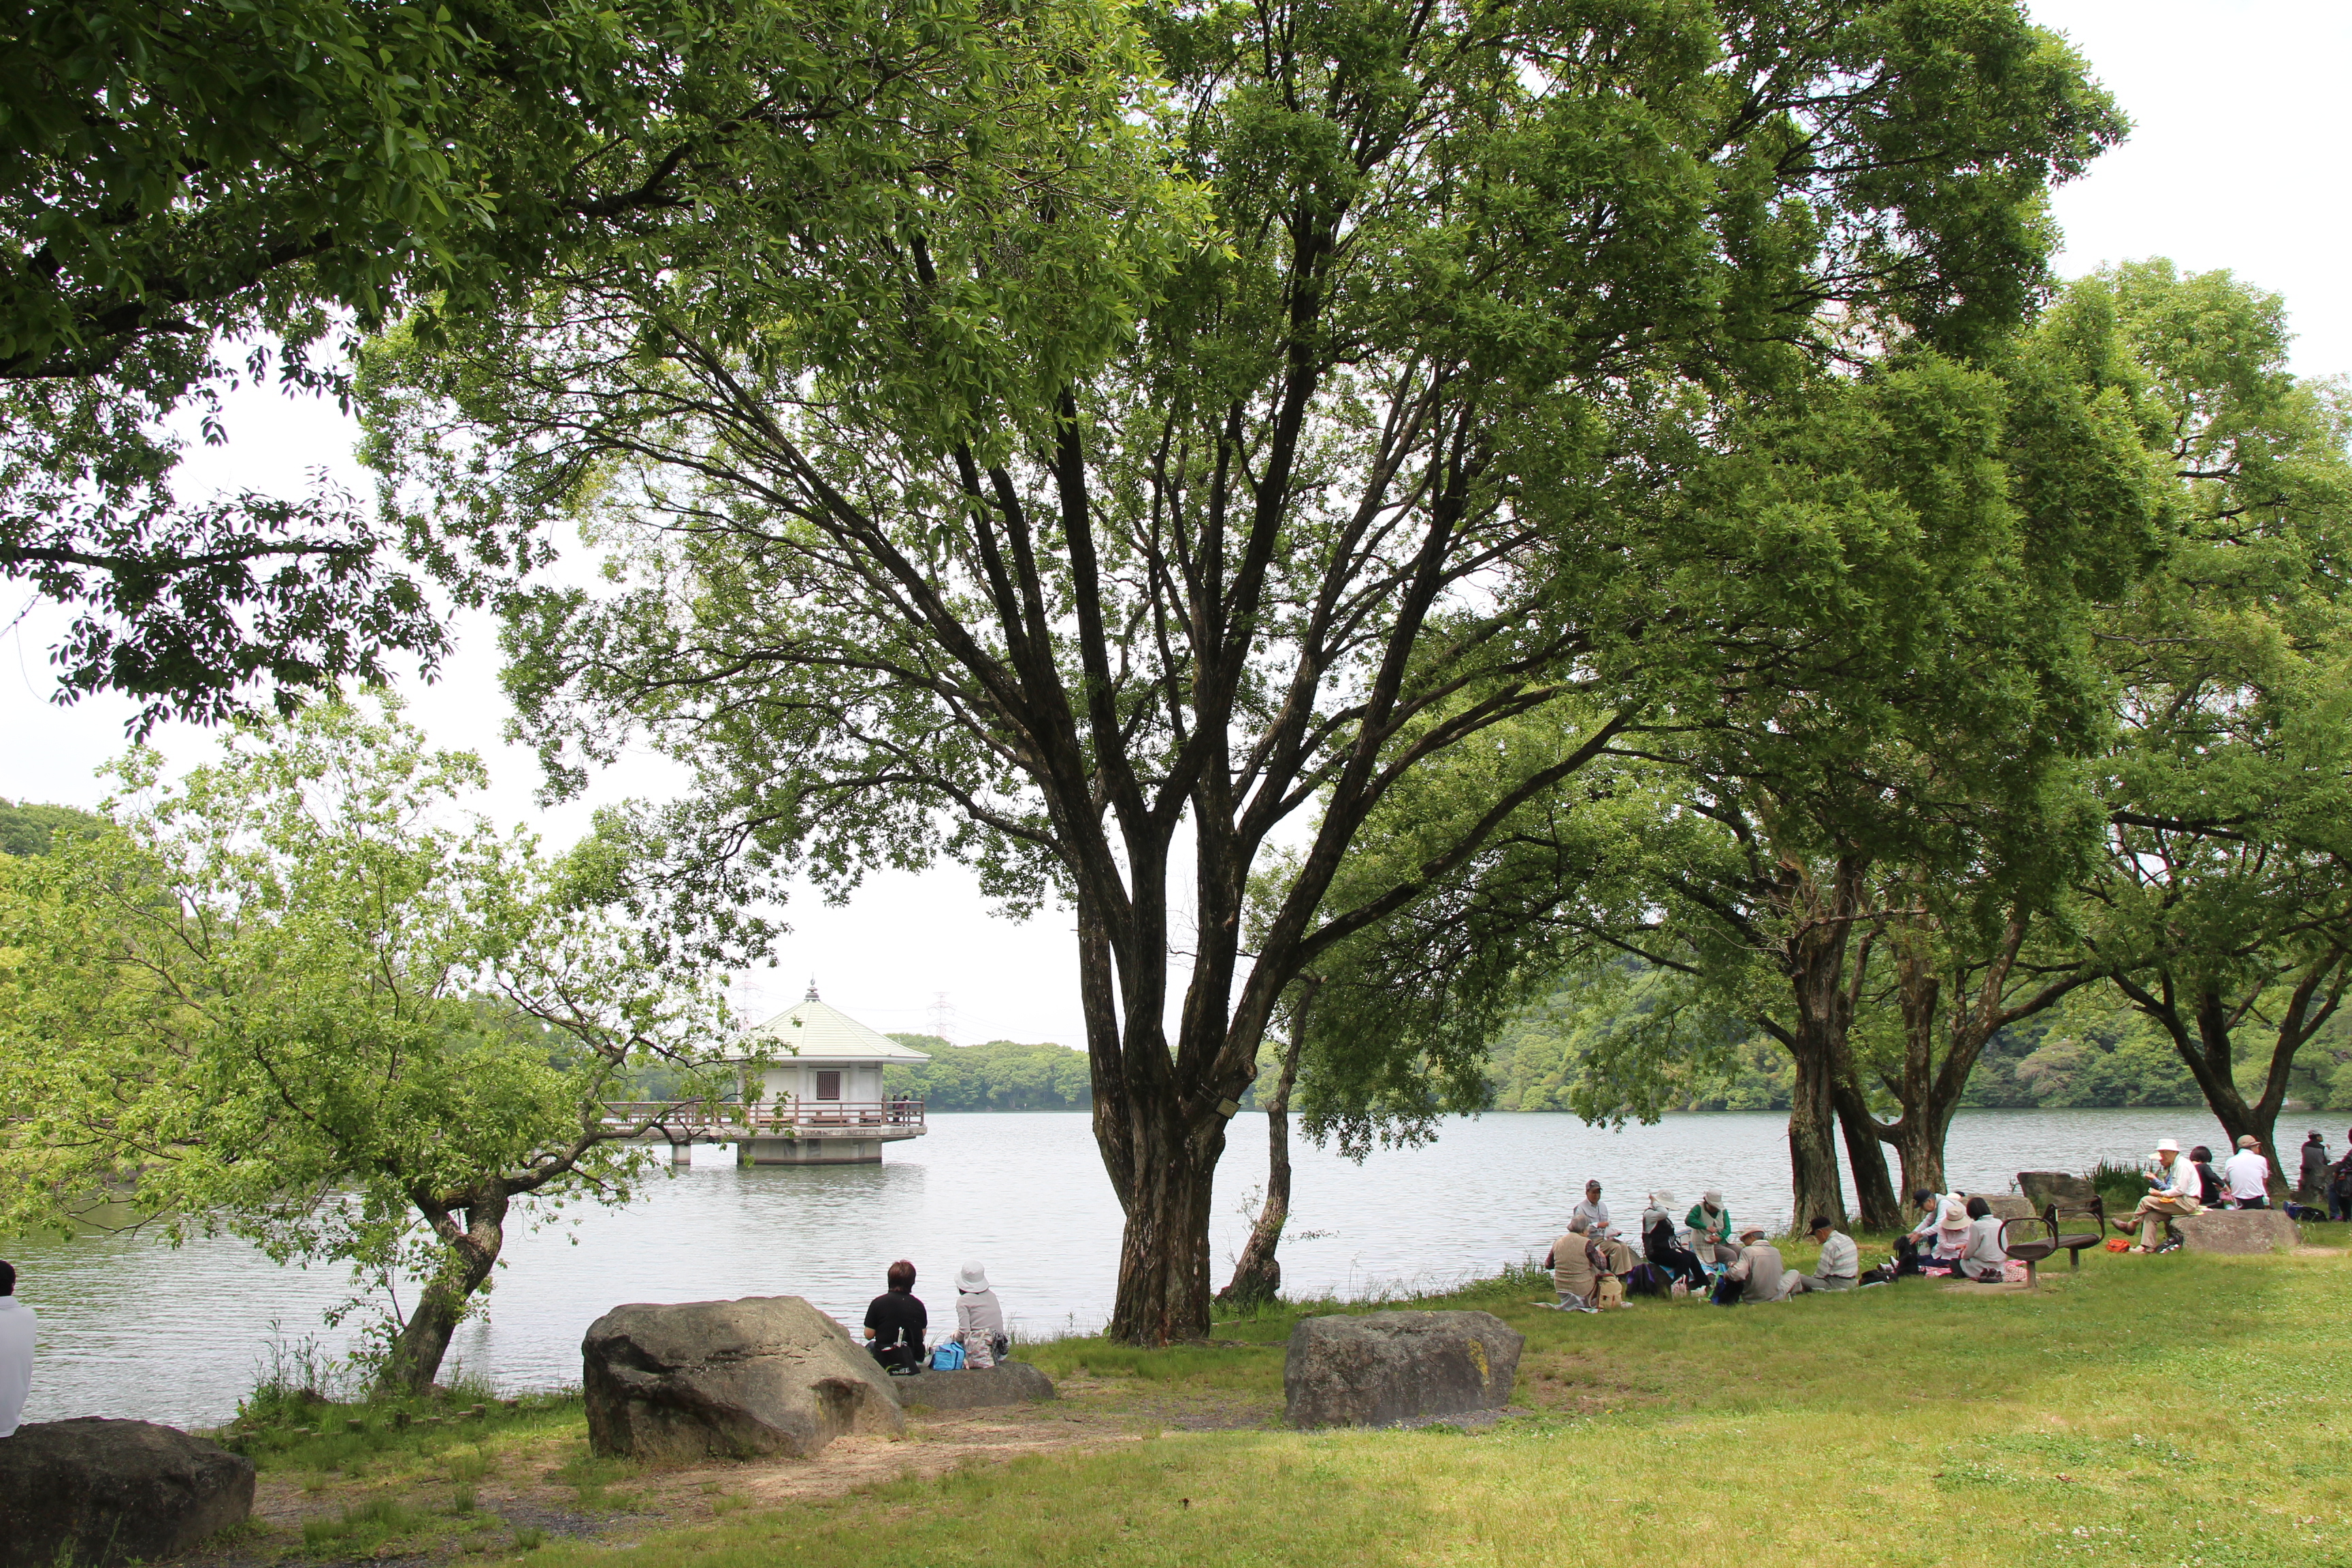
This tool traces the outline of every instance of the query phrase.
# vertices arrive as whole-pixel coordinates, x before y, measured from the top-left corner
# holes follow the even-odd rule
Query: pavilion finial
[[[808,988],[803,1001],[814,1002],[820,1000],[815,980],[813,974],[810,978]]]

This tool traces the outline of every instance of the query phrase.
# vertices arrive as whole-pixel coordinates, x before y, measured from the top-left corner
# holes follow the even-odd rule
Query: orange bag
[[[2132,1244],[2128,1238],[2120,1236],[2108,1238],[2105,1248],[2111,1253],[2119,1253],[2126,1251]]]

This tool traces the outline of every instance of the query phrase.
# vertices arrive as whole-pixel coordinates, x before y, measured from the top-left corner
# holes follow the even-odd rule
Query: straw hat
[[[1758,1226],[1751,1226],[1739,1230],[1738,1238],[1744,1242],[1751,1238],[1764,1237],[1769,1234],[1765,1228]]]
[[[976,1261],[967,1263],[961,1268],[957,1279],[959,1291],[965,1293],[975,1293],[988,1290],[990,1287],[982,1264]]]

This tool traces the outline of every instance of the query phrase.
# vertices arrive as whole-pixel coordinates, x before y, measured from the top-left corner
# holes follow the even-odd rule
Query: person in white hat
[[[958,1338],[964,1350],[967,1367],[976,1369],[992,1368],[1010,1347],[1003,1310],[980,1262],[963,1264],[957,1277]]]
[[[2128,1232],[2137,1226],[2141,1239],[2131,1250],[2140,1253],[2153,1252],[2161,1244],[2165,1227],[2170,1216],[2195,1215],[2203,1212],[2198,1198],[2199,1177],[2192,1163],[2182,1158],[2177,1139],[2159,1139],[2154,1164],[2147,1173],[2151,1189],[2128,1218],[2116,1220],[2117,1228]]]

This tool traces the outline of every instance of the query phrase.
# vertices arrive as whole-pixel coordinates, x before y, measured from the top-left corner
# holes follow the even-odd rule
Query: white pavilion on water
[[[739,1164],[821,1164],[880,1163],[884,1142],[919,1137],[927,1131],[921,1100],[886,1097],[883,1081],[885,1066],[928,1063],[929,1054],[899,1044],[819,999],[814,980],[803,1001],[746,1032],[744,1056],[765,1056],[763,1066],[748,1071],[742,1116],[749,1136],[737,1141]]]

